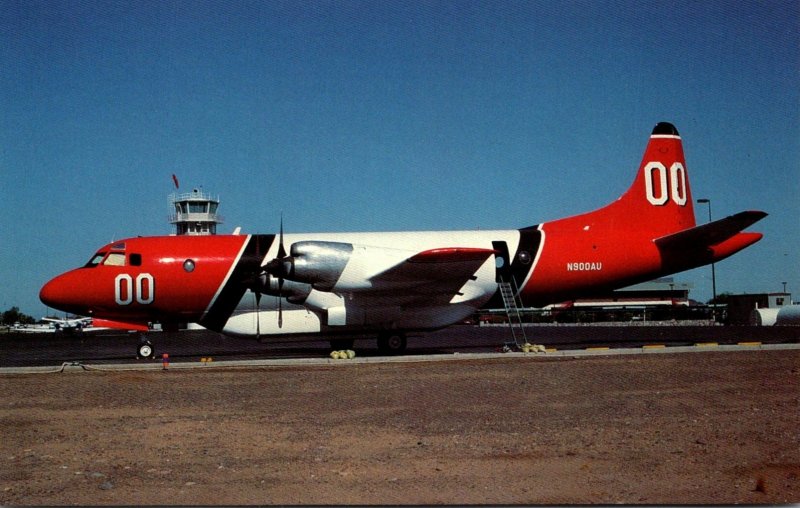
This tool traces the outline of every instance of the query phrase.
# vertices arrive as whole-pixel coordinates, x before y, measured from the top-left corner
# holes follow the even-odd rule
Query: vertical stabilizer
[[[590,290],[596,291],[631,284],[666,274],[666,266],[654,240],[693,228],[695,221],[692,198],[681,139],[676,128],[671,123],[661,122],[654,127],[638,170],[631,186],[615,201],[594,211],[542,224],[538,227],[542,235],[542,250],[526,291],[540,294],[539,304],[561,301]]]
[[[653,239],[674,232],[694,227],[695,221],[692,198],[681,138],[676,128],[671,123],[661,122],[654,127],[637,174],[633,184],[617,201],[595,213],[608,214],[608,219],[620,227],[629,230],[638,230]]]

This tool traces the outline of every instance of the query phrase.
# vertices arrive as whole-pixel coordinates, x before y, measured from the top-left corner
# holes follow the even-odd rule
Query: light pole
[[[712,273],[712,291],[713,297],[712,301],[714,305],[712,308],[712,317],[716,322],[716,315],[715,311],[717,302],[716,290],[715,269],[715,265],[712,261],[711,265]],[[711,200],[706,198],[697,199],[697,203],[702,204],[708,204],[708,222],[710,223],[712,219],[711,210]]]

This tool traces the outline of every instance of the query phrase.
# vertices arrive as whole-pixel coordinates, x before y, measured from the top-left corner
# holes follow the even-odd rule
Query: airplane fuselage
[[[369,334],[384,335],[444,327],[462,320],[484,306],[501,306],[500,285],[507,282],[523,305],[541,307],[716,262],[760,240],[761,234],[741,231],[766,215],[762,212],[744,212],[697,227],[680,136],[671,124],[656,125],[633,183],[619,199],[595,211],[519,229],[502,230],[287,234],[269,235],[173,236],[130,238],[101,247],[87,265],[54,278],[41,289],[40,297],[47,305],[72,313],[110,320],[132,327],[156,321],[167,327],[189,321],[229,335],[267,337],[317,334],[354,337]]]

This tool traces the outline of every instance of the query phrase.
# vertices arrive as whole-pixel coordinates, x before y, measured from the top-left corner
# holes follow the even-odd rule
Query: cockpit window
[[[87,268],[95,267],[96,266],[102,261],[106,254],[106,252],[99,252],[95,254],[85,266]]]
[[[111,252],[106,258],[103,262],[103,265],[108,266],[125,266],[125,253]]]
[[[125,246],[125,242],[118,242],[111,246],[112,250],[124,250],[126,245]]]
[[[132,266],[141,266],[142,262],[142,258],[141,254],[135,253],[131,253],[129,256],[129,264]]]

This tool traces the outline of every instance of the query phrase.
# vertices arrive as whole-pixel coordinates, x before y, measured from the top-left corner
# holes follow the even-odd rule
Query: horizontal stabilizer
[[[704,248],[708,248],[719,244],[731,238],[744,229],[767,216],[767,213],[759,211],[744,211],[723,219],[655,239],[655,243],[660,249],[674,252],[678,250]]]

